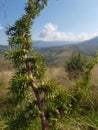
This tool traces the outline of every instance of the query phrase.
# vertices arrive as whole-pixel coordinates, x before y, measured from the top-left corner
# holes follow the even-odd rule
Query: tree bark
[[[48,121],[47,121],[43,107],[43,106],[40,96],[37,86],[34,82],[33,80],[31,83],[31,87],[33,91],[33,92],[35,95],[37,102],[37,103],[39,110],[40,118],[41,120],[42,130],[48,130]],[[32,74],[30,67],[30,63],[28,60],[26,63],[26,69],[28,73],[28,75],[31,79],[33,77]]]

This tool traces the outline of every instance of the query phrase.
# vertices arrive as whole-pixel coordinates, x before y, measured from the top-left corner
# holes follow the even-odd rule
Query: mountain
[[[51,65],[63,65],[66,60],[71,54],[74,50],[76,52],[80,51],[82,54],[90,56],[93,56],[96,50],[98,50],[98,37],[95,37],[95,38],[88,40],[87,40],[83,42],[81,42],[77,44],[69,44],[61,46],[58,46],[45,48],[40,49],[42,48],[35,50],[40,54],[41,54],[44,60]]]
[[[81,52],[86,54],[89,55],[94,55],[95,51],[98,50],[98,36],[96,37],[95,37],[89,40],[87,40],[78,44],[77,43],[77,47],[81,50]]]
[[[65,45],[79,43],[75,41],[34,41],[33,45],[35,49],[36,48],[43,48],[52,47],[61,46]]]
[[[61,64],[63,65],[66,59],[70,56],[73,51],[78,52],[76,51],[80,51],[82,54],[90,56],[94,55],[95,51],[98,50],[98,37],[96,37],[94,38],[89,40],[83,41],[85,42],[76,43],[76,44],[73,42],[61,42],[63,41],[59,42],[56,41],[52,42],[38,41],[34,42],[33,47],[34,45],[34,48],[43,58],[48,64],[53,65],[61,65]],[[4,52],[2,51],[6,49],[9,47],[1,45],[0,46],[0,52]]]
[[[73,51],[77,51],[80,49],[78,48],[77,48],[75,44],[71,45],[67,45],[55,47],[42,48],[38,49],[38,47],[36,50],[43,58],[49,65],[56,65],[61,64],[59,65],[63,64],[67,57],[69,57]]]

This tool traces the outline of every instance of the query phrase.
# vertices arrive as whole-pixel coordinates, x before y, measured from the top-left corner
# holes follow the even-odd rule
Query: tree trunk
[[[37,86],[34,82],[33,80],[31,83],[31,85],[33,92],[34,93],[37,100],[37,104],[39,109],[40,118],[41,120],[42,130],[48,130],[48,122],[45,115],[42,102],[40,96],[39,92],[37,88]],[[29,77],[32,78],[33,77],[32,74],[30,67],[30,64],[28,60],[26,63],[26,67]]]
[[[32,89],[36,97],[37,101],[37,103],[39,110],[41,121],[42,126],[42,130],[47,130],[48,122],[46,119],[44,111],[42,102],[41,101],[40,95],[38,89],[35,89],[36,83],[35,85],[32,81]]]

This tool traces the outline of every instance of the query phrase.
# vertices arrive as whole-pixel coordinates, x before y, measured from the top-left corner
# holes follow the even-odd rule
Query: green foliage
[[[72,54],[66,62],[65,66],[65,70],[69,73],[69,77],[74,78],[79,78],[82,74],[85,68],[88,61],[88,59],[86,57],[82,56],[80,52],[77,53],[73,52]]]
[[[22,110],[20,109],[22,108],[18,108],[18,111],[14,111],[17,112],[17,115],[13,116],[13,112],[10,118],[8,123],[9,127],[6,129],[11,130],[24,130],[22,129],[27,130],[28,130],[35,121],[37,117],[38,120],[38,114],[39,116],[37,106],[36,107],[36,102],[35,101],[30,103]]]
[[[74,112],[80,114],[81,116],[84,115],[88,115],[86,116],[90,117],[88,116],[90,112],[95,113],[96,109],[95,111],[95,104],[93,102],[91,96],[92,98],[92,92],[90,88],[90,84],[92,71],[95,66],[98,62],[98,54],[96,53],[94,57],[92,59],[86,66],[85,70],[84,70],[81,78],[76,82],[76,86],[75,87],[72,91],[72,94],[75,99],[76,100],[72,100],[72,104]]]
[[[9,88],[13,106],[11,110],[9,112],[9,120],[7,124],[8,125],[7,129],[12,130],[30,129],[28,128],[32,126],[29,125],[32,124],[34,120],[34,118],[39,118],[40,116],[42,121],[43,115],[38,112],[41,111],[42,113],[43,104],[41,103],[41,99],[40,94],[38,89],[42,82],[43,76],[45,71],[45,67],[43,62],[39,56],[33,51],[32,47],[32,43],[30,31],[32,24],[33,23],[35,18],[39,15],[41,10],[47,5],[47,0],[28,0],[27,6],[25,8],[25,12],[26,12],[20,19],[16,21],[14,25],[8,27],[6,32],[8,36],[8,41],[11,48],[8,52],[5,53],[5,57],[10,60],[12,61],[15,70],[15,74],[12,79],[10,83],[10,87]],[[37,116],[36,113],[38,113],[39,114]]]
[[[92,103],[90,99],[90,95],[91,94],[87,93],[90,80],[91,76],[91,72],[95,65],[97,61],[97,56],[94,57],[91,63],[87,64],[87,65],[84,70],[85,63],[84,65],[84,60],[82,60],[80,53],[77,55],[73,55],[70,61],[68,62],[67,66],[72,65],[68,68],[71,72],[74,68],[75,70],[76,71],[83,72],[82,78],[78,81],[76,85],[76,89],[69,93],[64,90],[60,90],[58,86],[51,82],[44,81],[45,66],[43,62],[39,56],[33,51],[32,47],[32,43],[30,30],[35,18],[39,15],[41,11],[47,4],[47,0],[28,0],[27,6],[25,8],[25,12],[26,12],[20,19],[16,21],[14,25],[9,27],[6,32],[8,36],[9,46],[10,44],[11,49],[5,54],[6,58],[10,59],[12,62],[15,69],[15,73],[10,83],[9,92],[11,97],[10,98],[10,110],[8,110],[8,114],[7,116],[8,120],[6,124],[6,130],[30,130],[39,129],[45,130],[49,129],[54,130],[59,130],[63,128],[57,124],[59,124],[59,122],[63,122],[67,124],[71,116],[75,119],[76,118],[78,114],[81,118],[77,119],[78,122],[80,120],[78,119],[83,119],[82,112],[85,111],[84,114],[88,115],[88,110],[85,109],[88,108],[91,110],[93,110],[89,107],[89,103],[92,107]],[[84,124],[80,125],[84,128]],[[86,125],[88,129],[90,125]],[[85,101],[83,100],[86,99]]]
[[[73,97],[69,94],[68,93],[68,92],[60,90],[59,87],[52,82],[48,82],[44,84],[39,88],[40,92],[43,96],[42,95],[42,99],[44,106],[45,110],[45,114],[49,122],[49,128],[52,130],[56,130],[60,128],[61,127],[57,127],[58,121],[59,123],[62,119],[64,120],[66,119],[66,115],[70,115],[71,111],[72,111],[71,100]]]

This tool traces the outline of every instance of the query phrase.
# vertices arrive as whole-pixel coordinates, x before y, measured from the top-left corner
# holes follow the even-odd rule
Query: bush
[[[78,53],[73,52],[72,54],[66,62],[64,67],[65,69],[68,73],[70,78],[75,79],[79,78],[83,72],[85,68],[88,61],[87,57],[86,57],[80,54],[82,53],[78,52]]]

